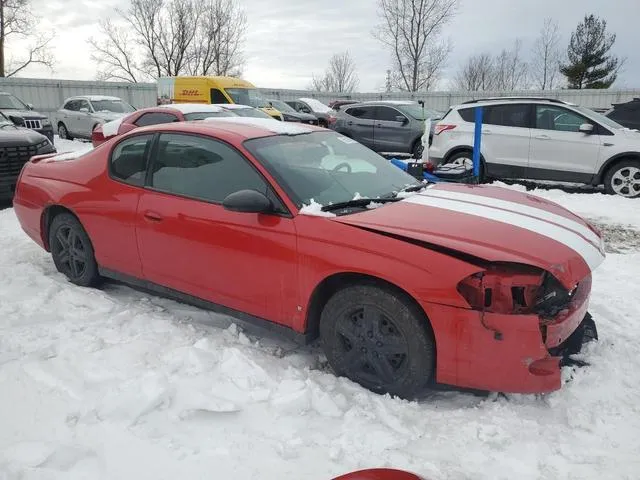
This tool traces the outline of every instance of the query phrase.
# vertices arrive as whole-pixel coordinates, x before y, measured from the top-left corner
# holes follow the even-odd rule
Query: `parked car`
[[[318,119],[314,115],[300,112],[298,112],[285,102],[279,100],[273,99],[267,102],[275,108],[282,113],[282,117],[284,121],[302,123],[314,125],[318,125]]]
[[[0,92],[0,112],[13,123],[18,126],[24,127],[35,131],[47,137],[52,143],[54,134],[51,122],[47,116],[34,110],[33,105],[25,103],[17,97],[7,92]]]
[[[394,469],[382,468],[374,468],[372,469],[368,469],[351,472],[332,479],[334,480],[426,480],[425,478],[407,471]]]
[[[53,153],[57,152],[51,141],[45,136],[33,130],[17,126],[3,114],[0,112],[0,200],[4,201],[12,198],[15,188],[18,176],[25,163],[32,157],[39,154]]]
[[[343,107],[349,105],[355,104],[360,102],[353,100],[336,100],[338,101],[334,101],[330,102],[328,106],[332,109],[336,111],[338,111]]]
[[[248,105],[238,104],[215,104],[215,106],[219,107],[236,115],[242,117],[265,119],[272,119],[278,121],[282,121],[283,119],[281,114],[275,115],[268,114],[261,108],[256,108]],[[272,108],[271,111],[278,111]]]
[[[220,107],[208,104],[167,104],[138,110],[126,116],[98,126],[92,131],[92,144],[95,147],[108,140],[139,127],[167,123],[200,120],[212,117],[225,117],[236,116],[236,114]],[[271,118],[268,115],[264,114],[267,118]]]
[[[369,101],[347,106],[337,112],[333,129],[359,142],[377,152],[409,153],[416,158],[421,158],[423,149],[422,140],[425,130],[424,119],[432,118],[432,133],[436,121],[443,116],[440,112],[429,109],[423,109],[417,102],[407,101]]]
[[[91,139],[93,130],[101,124],[121,118],[130,113],[136,111],[133,107],[117,97],[91,95],[71,97],[65,100],[64,104],[54,113],[54,124],[61,139],[69,139],[78,138]]]
[[[187,302],[262,324],[305,343],[318,337],[333,370],[374,391],[411,398],[432,381],[466,387],[506,392],[547,392],[561,388],[560,360],[567,350],[578,351],[587,330],[592,271],[604,260],[603,238],[587,222],[554,203],[516,191],[494,187],[420,183],[366,147],[335,132],[313,126],[262,119],[229,117],[140,127],[98,148],[72,156],[37,156],[26,164],[18,181],[14,203],[15,213],[25,233],[51,253],[55,267],[77,286],[96,286],[102,277],[113,278]]]
[[[596,185],[603,184],[608,192],[628,197],[640,197],[640,132],[631,131],[607,117],[586,108],[559,100],[544,98],[517,97],[475,100],[451,108],[444,118],[436,125],[434,139],[429,151],[430,162],[435,165],[458,162],[471,165],[475,109],[480,105],[484,108],[481,152],[482,158],[481,174],[485,178],[509,178],[560,181]]]
[[[631,129],[640,130],[640,98],[636,98],[628,102],[615,104],[605,112],[605,116],[613,120],[623,126]]]
[[[335,120],[335,112],[329,107],[316,99],[310,98],[301,98],[291,101],[286,101],[286,103],[292,107],[297,112],[314,115],[318,119],[319,125],[326,128],[333,124]]]

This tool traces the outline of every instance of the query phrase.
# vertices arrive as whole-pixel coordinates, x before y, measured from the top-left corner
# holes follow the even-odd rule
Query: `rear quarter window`
[[[458,111],[459,115],[463,118],[464,121],[473,123],[475,120],[475,111],[474,113],[475,108],[465,108],[463,109],[459,109]],[[450,109],[448,113],[442,118],[444,119],[448,115],[451,110]]]

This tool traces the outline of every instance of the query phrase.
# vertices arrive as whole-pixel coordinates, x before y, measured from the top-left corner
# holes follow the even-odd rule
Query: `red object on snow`
[[[369,469],[353,472],[335,478],[332,480],[429,480],[415,474],[405,471],[393,469],[379,468],[377,469]]]
[[[292,335],[312,339],[319,323],[318,300],[332,280],[342,276],[371,278],[404,292],[431,325],[436,352],[434,380],[440,383],[493,391],[527,393],[552,391],[561,388],[559,357],[550,353],[572,334],[585,316],[591,289],[591,271],[605,259],[601,236],[584,220],[552,202],[508,189],[457,184],[438,184],[404,200],[329,218],[300,213],[300,203],[290,195],[290,189],[246,147],[248,140],[279,135],[261,126],[229,122],[181,122],[137,128],[77,159],[56,161],[54,157],[38,157],[24,166],[14,196],[14,209],[24,231],[45,249],[49,249],[48,229],[53,215],[64,210],[76,216],[89,236],[102,274],[139,284],[159,286],[277,326]],[[168,134],[216,141],[266,183],[273,199],[280,201],[280,211],[266,214],[232,211],[217,201],[205,201],[164,191],[182,186],[170,177],[164,186],[149,185],[150,174],[163,167],[169,176],[173,164],[157,165],[156,150]],[[219,162],[227,156],[198,147],[188,159],[190,176],[202,162]],[[143,170],[128,181],[114,176],[110,160],[117,149],[121,170]],[[183,161],[178,145],[165,162]],[[321,128],[305,126],[314,135],[336,135]],[[546,303],[563,300],[558,308],[545,307]],[[312,149],[298,158],[307,159],[316,151]],[[300,182],[306,181],[301,168]]]

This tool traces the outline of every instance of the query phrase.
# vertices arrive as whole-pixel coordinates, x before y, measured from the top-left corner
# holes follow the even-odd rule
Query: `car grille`
[[[37,145],[22,146],[0,147],[0,177],[17,177],[25,163],[27,163],[32,156],[36,155],[38,150],[48,143],[45,141]]]
[[[42,123],[40,119],[25,119],[24,121],[24,125],[26,128],[39,130],[42,129]]]

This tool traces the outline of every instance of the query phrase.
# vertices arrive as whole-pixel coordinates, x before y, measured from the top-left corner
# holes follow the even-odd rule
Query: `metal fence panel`
[[[351,99],[359,101],[372,100],[424,100],[427,107],[444,111],[451,106],[469,100],[487,97],[516,96],[535,96],[556,98],[591,108],[608,108],[614,103],[626,102],[640,96],[640,89],[612,90],[572,90],[538,91],[529,90],[505,92],[429,92],[419,93],[397,92],[388,93],[380,92],[358,93],[347,94],[342,93],[313,92],[301,90],[262,88],[260,90],[265,97],[283,100],[292,100],[302,97],[313,97],[325,103],[341,99]],[[59,108],[67,97],[79,95],[109,95],[119,97],[138,108],[153,106],[157,104],[157,91],[155,83],[141,83],[82,81],[47,79],[0,78],[0,91],[12,93],[27,103],[32,103],[35,109],[46,114],[50,114]]]

